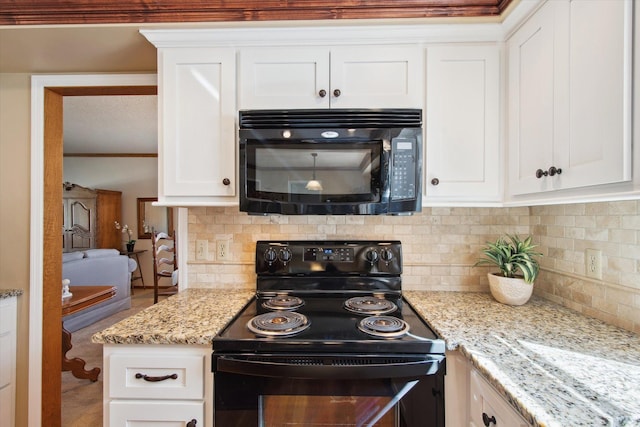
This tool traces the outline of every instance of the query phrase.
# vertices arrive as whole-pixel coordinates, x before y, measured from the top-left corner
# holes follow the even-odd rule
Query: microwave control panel
[[[391,176],[391,200],[411,199],[416,197],[416,164],[417,160],[416,149],[416,142],[414,139],[402,138],[393,138],[391,142],[392,143]]]

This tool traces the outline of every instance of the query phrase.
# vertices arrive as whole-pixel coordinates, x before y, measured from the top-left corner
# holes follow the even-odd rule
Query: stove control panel
[[[355,257],[354,252],[354,248],[350,247],[309,247],[304,249],[303,257],[303,261],[321,261],[344,262],[353,262]]]
[[[385,275],[398,275],[402,273],[401,247],[400,241],[282,241],[258,241],[256,249],[256,273],[268,275],[298,275],[303,276],[326,275],[366,275],[370,274]]]

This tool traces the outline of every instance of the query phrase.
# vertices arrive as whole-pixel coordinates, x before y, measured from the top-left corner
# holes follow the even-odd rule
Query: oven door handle
[[[305,379],[370,379],[420,377],[435,374],[444,363],[444,356],[427,357],[423,359],[397,363],[348,364],[301,364],[277,362],[266,360],[250,360],[244,357],[220,356],[213,357],[213,372],[222,372],[254,376]]]

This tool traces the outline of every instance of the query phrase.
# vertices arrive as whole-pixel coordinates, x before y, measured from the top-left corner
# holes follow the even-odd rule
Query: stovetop
[[[401,296],[402,250],[400,241],[258,241],[256,247],[257,294],[213,341],[214,352],[242,352],[265,353],[272,352],[315,353],[422,354],[445,354],[445,345]],[[374,326],[386,327],[386,323],[402,323],[406,333],[391,337],[373,336],[359,329],[359,322],[375,313],[354,313],[344,308],[345,301],[357,296],[383,298],[397,305],[397,310],[383,315],[391,318],[376,319]],[[285,327],[300,321],[310,323],[306,329],[282,336],[272,336],[253,332],[258,331],[254,324],[251,329],[246,325],[257,316],[274,310],[263,307],[263,303],[276,295],[298,297],[305,301],[303,306],[294,309],[296,319],[290,322],[280,317],[269,316],[270,326]]]
[[[368,316],[350,312],[344,308],[345,296],[336,294],[320,296],[301,295],[306,304],[294,311],[306,316],[311,323],[310,327],[294,335],[278,337],[261,336],[249,330],[247,324],[257,315],[272,311],[261,306],[268,298],[258,297],[251,301],[214,340],[213,345],[214,352],[279,352],[324,353],[330,352],[341,353],[367,353],[444,354],[445,345],[401,296],[385,295],[385,298],[395,303],[398,308],[395,312],[384,315],[404,320],[409,326],[409,332],[401,337],[389,338],[372,337],[358,328],[358,323]]]

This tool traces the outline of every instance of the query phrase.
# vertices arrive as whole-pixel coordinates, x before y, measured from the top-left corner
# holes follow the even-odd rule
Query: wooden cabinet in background
[[[63,189],[63,252],[69,252],[94,248],[105,248],[122,249],[122,237],[120,232],[115,228],[114,221],[121,222],[121,201],[122,193],[117,191],[85,188],[75,184],[65,183]]]

